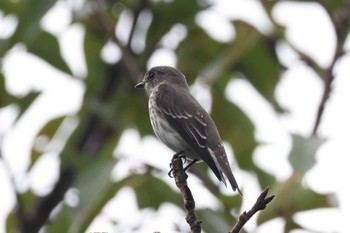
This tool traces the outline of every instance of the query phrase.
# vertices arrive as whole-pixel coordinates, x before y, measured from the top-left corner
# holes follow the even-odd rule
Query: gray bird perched
[[[230,167],[223,144],[216,126],[210,116],[190,93],[185,76],[178,70],[172,67],[164,66],[157,66],[148,71],[141,82],[135,85],[135,88],[144,88],[149,95],[149,114],[151,123],[154,131],[159,140],[160,140],[171,149],[176,152],[183,151],[187,159],[194,161],[199,161],[203,160],[210,168],[219,180],[226,184],[224,175],[228,178],[233,190],[237,190],[242,195]]]

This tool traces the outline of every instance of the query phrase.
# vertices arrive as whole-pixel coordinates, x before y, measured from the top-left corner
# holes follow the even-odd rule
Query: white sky
[[[57,116],[72,114],[79,110],[84,90],[83,83],[60,72],[26,52],[23,46],[17,46],[3,58],[3,65],[6,78],[6,89],[15,95],[21,96],[32,90],[38,90],[43,92],[30,109],[17,123],[13,124],[18,111],[11,106],[0,110],[0,138],[3,144],[2,151],[20,190],[31,189],[39,194],[46,194],[54,183],[58,173],[58,150],[44,154],[28,177],[25,174],[34,137],[47,121]],[[276,114],[266,100],[246,80],[234,79],[227,88],[226,93],[229,99],[240,107],[249,115],[256,127],[256,140],[266,142],[254,151],[254,161],[261,167],[281,180],[288,178],[292,171],[287,159],[291,144],[290,133],[296,133],[306,136],[310,135],[323,89],[321,80],[310,69],[297,59],[297,56],[286,43],[279,43],[278,57],[288,69],[283,74],[275,94],[282,106],[290,110],[290,114],[281,116]],[[349,88],[350,58],[347,54],[336,65],[336,80],[319,130],[320,135],[329,139],[317,153],[317,163],[306,176],[305,183],[320,193],[336,192],[340,208],[328,210],[301,213],[294,217],[297,222],[313,231],[334,232],[347,232],[350,227],[348,219],[350,215],[350,189],[340,177],[350,177],[347,158],[349,154],[348,139],[350,111],[346,106],[350,96]],[[292,45],[310,55],[322,67],[328,66],[334,53],[335,43],[334,31],[324,10],[315,3],[302,4],[298,3],[283,2],[278,4],[273,11],[274,20],[287,27],[287,35]],[[123,189],[106,207],[101,214],[90,226],[89,231],[127,232],[136,221],[141,220],[143,232],[173,232],[173,223],[178,222],[183,230],[187,229],[181,210],[169,204],[163,205],[157,213],[151,210],[139,211],[134,201],[135,197],[131,189]],[[243,19],[254,25],[263,33],[268,33],[272,27],[258,1],[248,0],[241,1],[218,0],[216,6],[196,16],[196,22],[207,30],[217,40],[228,41],[235,37],[235,30],[227,24],[229,19]],[[141,161],[152,164],[162,169],[164,180],[174,187],[173,181],[166,176],[172,152],[153,137],[141,138],[137,131],[130,129],[125,132],[115,153],[123,158],[122,163],[118,164],[112,175],[115,180],[128,174],[130,168],[137,168]],[[69,6],[63,2],[58,2],[49,15],[42,20],[42,27],[60,38],[63,54],[75,75],[81,78],[87,73],[83,58],[82,40],[84,29],[79,25],[69,26],[70,19]],[[257,187],[257,181],[254,176],[238,168],[233,160],[232,163],[237,179],[244,192],[243,209],[248,210],[260,192]],[[0,183],[4,186],[1,200],[0,221],[0,232],[5,232],[5,218],[14,205],[15,201],[7,172],[0,161]],[[218,208],[219,204],[195,176],[189,180],[198,207]],[[176,65],[176,57],[172,50],[176,45],[176,39],[172,45],[156,52],[148,63],[149,67],[156,65]],[[247,230],[258,232],[281,232],[283,226],[281,221],[277,219],[266,224],[257,231],[255,222],[251,221],[246,225]],[[109,44],[101,56],[110,62],[119,59],[119,50],[116,46]],[[11,34],[11,25],[16,21],[12,19],[5,19],[0,18],[0,27],[8,28],[0,36],[5,37]],[[118,215],[114,210],[121,205],[128,206],[130,214]],[[64,127],[71,128],[77,123],[75,118],[66,119]],[[178,25],[174,30],[181,35],[177,40],[181,40],[186,35],[186,31]],[[155,150],[161,154],[170,154],[156,159],[152,156]],[[122,223],[116,227],[111,224],[109,220],[116,220]],[[231,158],[233,153],[229,145],[225,145]],[[222,191],[229,194],[231,190],[222,187]],[[200,92],[194,87],[197,96],[201,99]],[[126,30],[119,25],[117,30]],[[65,95],[61,94],[64,87]]]

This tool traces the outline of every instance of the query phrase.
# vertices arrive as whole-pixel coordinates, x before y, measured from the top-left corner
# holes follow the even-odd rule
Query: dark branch
[[[187,185],[187,181],[186,181],[188,177],[184,170],[183,165],[182,159],[180,155],[180,153],[176,153],[171,161],[172,174],[175,179],[175,181],[176,185],[179,189],[182,195],[184,202],[185,208],[187,212],[186,220],[190,227],[191,231],[191,233],[200,233],[201,231],[201,221],[198,220],[195,211],[195,202],[192,195],[191,191]]]
[[[133,16],[133,20],[131,29],[130,34],[128,38],[127,46],[128,50],[131,50],[131,45],[134,34],[136,28],[137,22],[139,18],[140,14],[144,8],[148,5],[148,0],[140,0],[139,2],[138,0],[136,7],[134,9]]]
[[[25,221],[22,222],[22,233],[34,233],[39,231],[47,222],[52,211],[63,199],[66,192],[71,186],[74,180],[75,172],[70,168],[66,168],[61,171],[59,179],[55,185],[52,191],[46,196],[39,200],[32,214],[28,216],[26,216]]]
[[[350,1],[344,1],[344,6],[339,9],[334,15],[324,3],[323,1],[319,1],[324,7],[328,13],[331,19],[335,29],[337,39],[336,50],[331,63],[329,67],[325,70],[324,74],[324,89],[321,101],[318,108],[315,122],[312,133],[312,136],[316,136],[323,114],[327,100],[328,100],[332,90],[332,84],[335,78],[334,73],[333,75],[335,64],[344,53],[343,49],[347,34],[349,29],[350,21],[350,14],[348,10],[350,6]]]
[[[102,28],[107,35],[120,49],[122,53],[121,60],[121,62],[124,68],[133,82],[135,84],[139,82],[141,72],[139,70],[135,60],[132,54],[128,48],[122,43],[116,35],[115,30],[115,25],[108,17],[104,11],[102,5],[100,8],[95,10],[94,15],[99,22]],[[102,4],[98,1],[96,1],[97,5]]]
[[[233,228],[229,233],[238,233],[249,219],[256,213],[260,210],[262,210],[266,208],[267,204],[271,202],[275,196],[276,195],[274,195],[267,197],[266,197],[269,190],[269,187],[267,187],[260,195],[257,199],[257,200],[253,207],[247,212],[246,211],[241,214],[238,219],[238,220]]]
[[[336,62],[339,56],[342,56],[340,55],[335,55],[331,64],[329,68],[325,71],[324,84],[324,88],[322,97],[318,107],[317,113],[316,117],[315,122],[312,133],[312,136],[316,136],[323,114],[327,100],[328,100],[331,93],[332,89],[331,87],[335,77],[333,73],[333,69]],[[340,54],[338,51],[336,52]]]
[[[176,186],[179,188],[183,197],[185,208],[187,212],[186,220],[189,225],[191,229],[191,233],[201,233],[201,221],[198,220],[195,211],[195,202],[191,192],[187,185],[187,181],[186,181],[188,177],[183,167],[182,156],[181,158],[182,152],[179,152],[173,156],[170,166],[171,166],[171,171],[170,171],[175,179]],[[239,216],[238,220],[233,228],[229,233],[238,233],[249,219],[256,213],[260,210],[265,209],[267,205],[272,201],[275,195],[270,196],[266,197],[270,188],[268,186],[259,196],[256,201],[254,205],[248,212],[244,212]]]

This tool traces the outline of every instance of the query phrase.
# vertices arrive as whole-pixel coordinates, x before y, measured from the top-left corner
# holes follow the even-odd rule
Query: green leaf
[[[61,56],[59,44],[57,38],[51,34],[42,30],[39,30],[36,35],[34,39],[27,43],[27,45],[28,51],[36,55],[44,60],[59,70],[68,74],[72,74],[72,73],[65,61]]]
[[[198,217],[202,222],[201,226],[204,228],[202,229],[206,231],[204,232],[229,232],[232,223],[228,224],[227,222],[223,220],[222,216],[216,211],[214,211],[210,209],[204,209],[196,211],[198,212]]]
[[[27,47],[29,51],[41,58],[56,68],[66,73],[70,74],[72,73],[60,54],[60,50],[57,38],[47,32],[43,31],[40,26],[40,22],[42,18],[56,2],[55,0],[25,0],[21,1],[17,1],[12,4],[5,4],[6,8],[17,16],[19,22],[13,36],[5,43],[1,44],[3,52],[4,52],[15,44],[18,43],[24,43]],[[8,3],[12,1],[4,1]]]
[[[175,24],[181,24],[189,26],[194,27],[194,18],[196,14],[205,7],[197,3],[197,1],[178,0],[169,2],[161,1],[152,4],[151,8],[152,14],[152,21],[150,25],[147,33],[146,42],[146,49],[145,53],[148,58],[152,53],[153,53],[161,39]]]
[[[46,123],[46,124],[40,131],[37,136],[44,136],[48,137],[48,140],[51,140],[59,127],[64,119],[64,117],[59,117],[61,118],[53,119]],[[33,148],[32,147],[31,158],[31,162],[29,167],[28,169],[29,171],[32,167],[40,157],[42,155],[42,151],[38,151]]]
[[[44,135],[52,139],[54,135],[57,131],[57,130],[61,125],[61,124],[65,118],[66,117],[59,117],[54,119],[53,119],[46,123],[44,127],[42,128],[38,134],[38,136],[40,135]]]
[[[18,99],[16,103],[20,109],[20,114],[19,112],[18,118],[20,118],[23,113],[30,107],[38,96],[39,96],[40,92],[30,92],[29,94],[25,96]]]
[[[87,67],[88,75],[86,81],[86,94],[88,95],[95,90],[100,89],[105,79],[100,78],[104,77],[106,72],[106,64],[102,62],[100,55],[102,49],[104,45],[105,41],[102,41],[100,37],[99,39],[96,34],[91,30],[87,30],[84,36],[84,50]],[[90,25],[86,25],[87,27]]]
[[[322,4],[324,4],[324,8],[331,14],[330,17],[335,18],[339,17],[339,13],[344,9],[341,8],[347,7],[347,2],[343,0],[333,0],[331,1],[322,1]]]
[[[14,210],[10,212],[6,219],[6,232],[20,232],[20,223],[19,221],[17,212]]]
[[[264,8],[266,12],[269,16],[271,19],[272,17],[272,12],[273,8],[276,4],[277,3],[279,2],[277,1],[262,1],[261,3]]]
[[[24,1],[19,1],[19,5],[17,5],[19,9],[17,12],[17,16],[19,20],[19,24],[18,25],[15,33],[13,36],[13,40],[17,42],[23,42],[26,44],[30,44],[32,40],[34,40],[41,31],[40,26],[40,21],[42,18],[48,11],[56,2],[55,0],[22,0]]]
[[[276,54],[274,48],[274,41],[264,37],[260,37],[256,44],[244,54],[238,64],[236,71],[244,73],[244,75],[252,84],[266,99],[272,103],[275,103],[274,98],[275,89],[280,77],[280,65]]]
[[[205,65],[204,69],[201,70],[199,76],[204,78],[203,79],[210,85],[213,81],[222,76],[232,72],[243,55],[248,51],[257,43],[257,41],[261,36],[259,32],[255,28],[248,24],[244,22],[240,21],[235,21],[234,26],[236,30],[236,36],[234,40],[230,43],[224,44],[221,50],[216,51],[214,50],[212,56],[211,54],[207,61],[204,61]]]
[[[5,87],[5,78],[2,72],[0,72],[0,108],[7,106],[7,105],[15,103],[18,99],[17,97],[13,96],[7,92],[6,88]]]
[[[79,206],[74,211],[74,222],[72,222],[71,231],[69,232],[77,232],[81,233],[85,232],[95,217],[99,214],[102,209],[116,194],[121,188],[129,186],[134,190],[137,197],[138,204],[140,208],[152,207],[156,209],[165,202],[172,202],[180,205],[181,203],[179,194],[172,189],[163,181],[148,174],[138,175],[137,174],[129,176],[118,182],[113,183],[109,181],[110,173],[110,163],[107,163],[103,165],[99,163],[90,164],[78,185],[81,198]]]
[[[293,134],[292,136],[293,144],[288,158],[294,170],[303,174],[305,174],[311,168],[312,168],[316,161],[315,160],[315,154],[317,150],[325,141],[325,139],[314,137],[310,138],[306,138],[299,135]]]
[[[284,228],[284,232],[291,232],[292,230],[303,229],[299,224],[292,220],[293,221],[287,221],[285,224]]]
[[[1,72],[0,73],[0,107],[4,107],[10,104],[15,104],[19,107],[20,111],[19,115],[16,117],[20,118],[23,113],[28,109],[38,96],[41,93],[33,91],[28,94],[25,96],[21,97],[17,97],[12,95],[8,93],[5,87],[5,78]]]
[[[130,177],[127,181],[126,179],[125,184],[133,188],[136,194],[139,207],[144,208],[151,207],[157,209],[161,206],[160,205],[166,202],[171,202],[180,205],[181,201],[181,195],[175,191],[167,184],[162,180],[151,175],[146,174],[144,175],[134,175]]]
[[[213,100],[212,111],[212,115],[213,119],[217,126],[221,136],[223,140],[228,141],[232,146],[234,150],[236,159],[238,163],[240,168],[247,170],[252,170],[255,166],[252,160],[252,154],[257,144],[254,137],[254,126],[247,116],[235,105],[229,101],[227,99],[224,95],[224,91],[228,81],[228,78],[221,78],[216,81],[213,86],[212,91]]]
[[[232,209],[234,208],[239,209],[242,203],[242,197],[239,195],[233,195],[235,196],[229,195],[225,195],[221,193],[217,193],[218,197],[224,206],[225,208]],[[229,186],[228,188],[230,188]]]
[[[44,232],[52,233],[56,233],[69,232],[69,228],[75,218],[75,216],[73,213],[73,209],[70,207],[64,204],[63,203],[62,208],[57,216],[56,215],[48,225],[47,223],[47,230]]]
[[[259,181],[259,183],[261,188],[267,188],[265,187],[270,186],[276,183],[276,177],[273,176],[267,173],[263,170],[258,167],[257,166],[254,170],[254,171],[256,174],[256,176]]]
[[[185,74],[188,81],[190,83],[195,79],[201,70],[203,70],[208,63],[210,61],[217,57],[220,52],[224,50],[225,46],[224,44],[218,42],[212,38],[200,27],[196,26],[189,30],[186,39],[180,43],[179,47],[176,49],[178,61],[176,66]]]
[[[112,169],[115,165],[115,162],[108,160],[103,159],[97,160],[96,161],[86,164],[80,174],[80,176],[77,182],[77,187],[80,193],[80,202],[85,204],[87,203],[91,204],[100,197],[101,193],[106,185],[110,183],[110,177]]]
[[[24,4],[22,3],[25,1],[0,1],[0,8],[2,12],[3,12],[5,16],[11,14],[17,14],[20,10]]]
[[[30,213],[32,211],[36,208],[37,201],[37,197],[35,193],[31,192],[33,191],[31,190],[30,189],[23,193],[21,193],[20,192],[19,197],[22,203],[22,211],[26,213]]]
[[[327,195],[322,195],[315,192],[309,188],[305,187],[301,184],[302,179],[302,175],[299,173],[294,173],[286,182],[282,183],[276,183],[271,189],[270,193],[276,195],[273,201],[268,206],[266,210],[261,212],[258,217],[258,225],[275,218],[280,217],[284,218],[286,221],[288,226],[292,227],[293,226],[297,228],[298,225],[293,221],[293,215],[298,212],[307,210],[320,208],[331,207],[331,204]],[[288,231],[292,229],[288,229],[287,233]]]
[[[117,114],[119,121],[114,123],[117,123],[121,126],[127,127],[131,127],[136,126],[139,132],[142,136],[151,134],[153,136],[153,132],[149,118],[148,107],[148,99],[146,95],[144,90],[135,89],[130,85],[130,81],[125,77],[121,81],[116,91],[116,95],[112,103],[114,107],[116,114],[112,118],[114,122]]]
[[[74,220],[71,226],[71,232],[84,232],[91,223],[93,219],[97,216],[108,201],[113,197],[114,193],[115,192],[111,193],[111,186],[114,190],[114,187],[110,179],[111,172],[116,162],[109,160],[96,158],[94,162],[88,163],[82,167],[76,186],[79,191],[79,205],[74,211]]]

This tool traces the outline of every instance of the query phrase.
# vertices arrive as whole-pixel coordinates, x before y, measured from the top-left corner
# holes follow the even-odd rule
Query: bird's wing
[[[156,99],[157,105],[164,115],[168,122],[182,137],[200,158],[205,161],[220,181],[225,182],[222,174],[208,149],[207,140],[207,124],[206,119],[211,118],[208,114],[190,94],[188,91],[183,89],[177,90],[167,85],[161,85],[162,91],[159,91]]]

